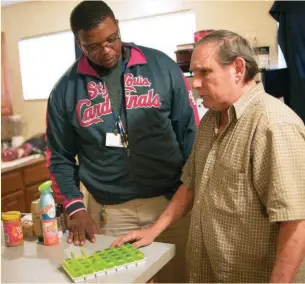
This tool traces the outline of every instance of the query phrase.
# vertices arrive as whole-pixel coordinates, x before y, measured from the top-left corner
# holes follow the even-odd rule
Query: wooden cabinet
[[[35,164],[29,167],[25,167],[24,170],[24,183],[26,187],[30,186],[34,184],[39,183],[39,184],[45,181],[50,179],[50,174],[45,164],[46,162],[42,163]]]
[[[23,212],[30,212],[31,208],[31,202],[36,199],[40,198],[40,193],[38,190],[39,185],[45,181],[50,180],[49,172],[47,168],[45,159],[40,159],[40,160],[19,168],[6,171],[1,174],[1,200],[2,212],[16,210]]]
[[[4,175],[4,178],[1,179],[1,193],[2,195],[6,195],[20,190],[23,190],[22,172],[20,171],[11,171]]]
[[[8,84],[7,71],[6,58],[6,54],[5,37],[3,32],[1,32],[1,116],[5,116],[12,115],[12,106],[11,101],[10,92]]]
[[[25,201],[25,196],[23,191],[21,190],[11,193],[2,198],[1,203],[1,208],[2,212],[13,211],[28,212],[27,209],[27,207]]]
[[[34,185],[26,188],[26,204],[30,211],[31,206],[31,202],[34,200],[38,200],[36,199],[40,198],[40,191],[39,193],[38,188],[41,183],[39,183]]]

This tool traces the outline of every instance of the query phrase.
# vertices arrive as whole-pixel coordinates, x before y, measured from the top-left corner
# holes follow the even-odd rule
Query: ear
[[[75,41],[78,47],[82,50],[84,54],[87,54],[87,51],[82,47],[78,38],[75,38]]]
[[[82,48],[80,44],[80,42],[78,38],[75,38],[75,41],[77,45],[81,50]]]
[[[236,83],[238,83],[244,80],[245,75],[246,71],[246,63],[244,59],[240,57],[237,57],[234,62],[235,74],[235,79]]]
[[[117,18],[115,21],[117,25],[119,24],[119,20]]]

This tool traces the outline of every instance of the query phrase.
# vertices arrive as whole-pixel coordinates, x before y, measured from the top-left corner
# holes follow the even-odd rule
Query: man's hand
[[[189,189],[186,185],[182,184],[178,189],[174,196],[165,210],[153,225],[146,229],[131,231],[125,235],[120,237],[111,244],[111,247],[119,246],[125,243],[129,242],[133,242],[133,246],[137,248],[151,244],[158,235],[159,235],[171,225],[178,221],[190,211],[193,205],[194,194],[193,190]]]
[[[137,248],[141,247],[146,246],[152,243],[157,236],[155,232],[152,228],[148,228],[146,229],[136,230],[128,232],[126,235],[122,235],[112,243],[110,247],[120,246],[128,242],[132,242],[134,247]]]
[[[94,234],[98,234],[100,233],[95,223],[89,215],[87,211],[83,210],[78,212],[77,212],[71,216],[71,218],[69,222],[69,234],[68,243],[70,243],[74,242],[74,245],[79,246],[77,245],[83,246],[85,243],[86,235],[90,241],[94,243],[95,243],[96,240]]]

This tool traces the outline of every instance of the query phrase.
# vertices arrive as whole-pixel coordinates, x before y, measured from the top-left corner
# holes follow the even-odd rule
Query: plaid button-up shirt
[[[303,123],[297,115],[283,103],[265,93],[262,84],[258,84],[242,95],[240,99],[228,110],[229,124],[221,135],[216,136],[220,116],[218,112],[210,111],[205,115],[200,124],[192,153],[183,171],[182,179],[183,183],[194,191],[194,201],[187,253],[190,273],[190,282],[269,282],[275,261],[276,241],[279,231],[279,222],[284,221],[305,219],[305,128]],[[305,262],[298,275],[296,282],[305,281]]]

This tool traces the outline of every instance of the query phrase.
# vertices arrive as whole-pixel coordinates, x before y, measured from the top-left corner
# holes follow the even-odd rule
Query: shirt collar
[[[241,117],[246,110],[249,105],[250,105],[256,100],[259,93],[264,92],[264,88],[262,83],[259,83],[247,89],[246,88],[239,100],[234,103],[232,107],[229,108],[229,118],[234,110],[235,111],[235,115],[237,120]]]
[[[125,43],[123,43],[123,47],[129,47],[130,49],[130,57],[126,67],[128,68],[135,65],[145,64],[147,63],[146,58],[142,51],[137,47],[133,44]],[[87,58],[83,53],[80,58],[78,63],[77,72],[81,74],[86,75],[97,77],[99,77],[97,73],[92,67],[89,63]]]

